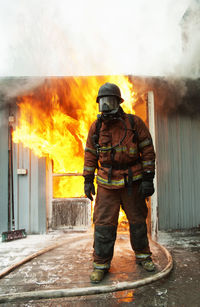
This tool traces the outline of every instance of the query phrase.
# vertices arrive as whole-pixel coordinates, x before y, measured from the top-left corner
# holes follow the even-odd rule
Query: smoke
[[[30,78],[24,77],[3,77],[5,78],[0,78],[0,111],[11,106],[16,104],[16,97],[22,95],[29,93],[30,95],[30,91],[32,91],[42,84],[45,80],[45,78],[41,77],[28,77]]]
[[[180,24],[182,31],[182,41],[183,51],[181,56],[180,61],[176,68],[177,71],[180,75],[192,78],[200,78],[200,35],[199,37],[200,29],[200,0],[191,0],[190,4],[188,8],[184,14]]]
[[[157,91],[160,95],[159,104],[162,109],[171,112],[178,110],[183,110],[195,113],[200,99],[193,94],[193,108],[188,101],[189,93],[199,92],[200,64],[200,0],[126,0],[122,1],[110,0],[95,1],[89,0],[58,0],[17,0],[0,0],[0,35],[1,39],[0,58],[0,108],[4,108],[7,100],[11,103],[12,98],[21,95],[43,83],[45,76],[76,76],[120,74],[151,77],[160,76],[163,80],[154,84]],[[189,78],[198,80],[191,85]],[[168,93],[163,89],[168,87]],[[170,93],[173,99],[169,98]]]
[[[199,118],[200,114],[200,80],[198,77],[197,79],[178,77],[144,77],[146,78],[141,77],[129,76],[130,80],[133,84],[137,94],[138,101],[135,102],[139,104],[141,99],[146,101],[146,95],[148,91],[153,91],[155,103],[156,113],[160,113],[165,116],[171,115],[175,115],[180,114],[184,116],[197,117]]]
[[[125,74],[160,76],[178,73],[184,75],[190,70],[189,54],[193,57],[198,54],[192,47],[188,55],[187,67],[183,70],[182,47],[182,42],[180,21],[191,0],[150,0],[126,0],[122,1],[110,0],[95,1],[91,0],[58,0],[17,0],[1,0],[0,23],[1,46],[0,53],[0,76],[59,76]],[[197,49],[196,38],[192,44]]]
[[[174,114],[178,113],[186,116],[199,117],[200,113],[200,79],[182,78],[167,78],[159,80],[160,86],[158,86],[156,96],[157,94],[157,109],[166,114]]]

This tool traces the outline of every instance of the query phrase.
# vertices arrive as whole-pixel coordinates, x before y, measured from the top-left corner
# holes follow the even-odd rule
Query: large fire
[[[83,187],[83,178],[77,175],[82,173],[83,167],[83,163],[84,149],[89,128],[92,122],[95,120],[98,113],[98,105],[96,102],[96,98],[99,87],[106,82],[116,83],[120,88],[124,102],[122,106],[125,112],[134,113],[133,108],[134,102],[136,95],[133,90],[133,85],[126,76],[108,76],[104,77],[100,76],[98,77],[51,78],[47,79],[44,84],[24,97],[18,97],[18,103],[20,114],[16,128],[13,134],[13,141],[16,143],[22,143],[24,147],[30,148],[38,157],[48,157],[53,163],[53,194],[54,198],[63,197],[79,197],[84,196]],[[67,174],[75,174],[77,176],[57,176],[57,174]]]

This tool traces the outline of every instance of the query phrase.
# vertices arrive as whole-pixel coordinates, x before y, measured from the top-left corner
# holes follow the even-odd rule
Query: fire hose
[[[33,291],[17,293],[10,294],[0,295],[0,303],[10,302],[24,300],[32,300],[47,299],[67,297],[82,296],[92,295],[113,292],[128,290],[133,289],[149,284],[158,280],[168,275],[171,271],[173,267],[173,260],[171,255],[169,251],[163,246],[154,241],[152,242],[159,247],[164,253],[167,259],[167,264],[163,270],[157,273],[152,276],[141,279],[136,281],[120,282],[110,285],[101,285],[89,287],[68,289],[61,289],[45,290]],[[0,279],[18,267],[34,258],[45,253],[62,245],[67,242],[68,244],[70,240],[62,240],[62,241],[50,246],[43,249],[27,257],[0,273]],[[70,241],[74,242],[74,238]]]

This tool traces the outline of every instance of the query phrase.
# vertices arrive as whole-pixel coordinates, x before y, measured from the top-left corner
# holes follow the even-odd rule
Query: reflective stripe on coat
[[[114,164],[126,164],[135,163],[135,165],[131,166],[133,181],[141,179],[143,172],[149,171],[154,173],[155,169],[155,153],[151,136],[149,130],[141,118],[135,115],[134,116],[134,128],[137,132],[137,139],[135,143],[133,140],[134,135],[127,113],[123,114],[127,129],[127,134],[122,144],[115,148],[114,159]],[[128,176],[128,169],[112,169],[111,183],[108,180],[108,174],[109,168],[103,167],[100,165],[103,164],[112,165],[111,150],[100,152],[98,157],[92,136],[95,135],[97,119],[91,126],[89,131],[85,149],[84,160],[84,165],[83,176],[94,174],[95,169],[99,166],[97,173],[97,182],[99,185],[109,189],[118,189],[124,187],[125,183],[124,180],[124,176]],[[123,123],[119,120],[117,120],[106,123],[103,122],[99,134],[99,143],[100,147],[108,149],[118,144],[123,137],[125,132]]]

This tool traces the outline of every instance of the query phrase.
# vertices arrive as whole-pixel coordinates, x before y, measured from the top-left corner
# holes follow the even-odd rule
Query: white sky
[[[176,67],[180,60],[182,51],[180,21],[191,0],[103,0],[99,1],[89,0],[0,0],[0,76],[30,76],[71,75],[123,74],[144,75],[165,75],[175,73]]]

